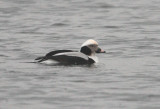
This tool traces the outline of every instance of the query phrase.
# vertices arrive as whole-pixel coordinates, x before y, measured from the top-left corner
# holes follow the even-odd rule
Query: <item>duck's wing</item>
[[[81,64],[93,64],[95,61],[91,59],[86,55],[80,52],[66,52],[64,53],[59,53],[55,55],[50,57],[50,59],[58,61],[59,63],[66,64],[83,65]]]
[[[77,65],[88,64],[88,58],[87,60],[81,57],[72,56],[64,55],[55,55],[57,56],[52,56],[47,59],[49,59],[54,60],[60,63],[60,64],[71,65],[72,64],[73,65]]]
[[[51,60],[59,62],[61,64],[63,64],[72,65],[70,64],[74,65],[72,64],[76,65],[89,64],[91,64],[90,61],[89,57],[86,55],[80,52],[61,52],[63,53],[58,53],[53,55],[49,55],[39,61],[39,62],[43,62],[49,60]]]
[[[48,53],[44,56],[38,57],[34,60],[38,60],[36,61],[41,62],[47,59],[49,59],[47,58],[55,55],[59,53],[72,52],[76,52],[72,50],[54,50],[56,51],[52,51]]]
[[[54,50],[56,51],[52,51],[46,54],[46,56],[52,56],[59,53],[72,52],[76,52],[72,50]]]

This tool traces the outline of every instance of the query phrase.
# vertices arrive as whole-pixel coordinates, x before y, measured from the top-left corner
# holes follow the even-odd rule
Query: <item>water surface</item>
[[[156,0],[137,0],[131,1],[121,0],[117,1],[109,0],[27,0],[1,0],[0,15],[0,109],[65,109],[137,109],[160,109],[160,91],[160,63],[159,59],[160,55],[160,1]],[[60,49],[68,49],[79,50],[82,43],[86,40],[92,38],[99,42],[100,47],[106,50],[107,54],[96,54],[99,58],[99,63],[91,66],[49,66],[41,64],[32,63],[37,56],[41,56],[50,51]]]

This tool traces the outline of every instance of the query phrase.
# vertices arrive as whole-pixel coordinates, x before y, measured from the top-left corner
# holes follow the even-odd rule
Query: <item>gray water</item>
[[[0,109],[160,109],[160,55],[160,0],[1,0],[0,3]],[[60,49],[66,49],[79,50],[81,44],[85,41],[91,38],[99,42],[99,46],[108,52],[105,54],[96,54],[99,58],[99,63],[91,66],[49,66],[36,63],[32,63],[36,57],[44,55],[50,51]]]

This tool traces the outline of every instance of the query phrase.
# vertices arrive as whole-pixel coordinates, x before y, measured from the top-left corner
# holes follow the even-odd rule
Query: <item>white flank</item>
[[[40,62],[41,63],[49,65],[56,64],[59,62],[49,59],[48,60]]]

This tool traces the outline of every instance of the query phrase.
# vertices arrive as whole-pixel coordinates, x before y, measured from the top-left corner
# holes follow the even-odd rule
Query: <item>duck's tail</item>
[[[37,62],[41,62],[46,60],[45,57],[46,56],[41,56],[43,57],[38,57],[34,60]]]

